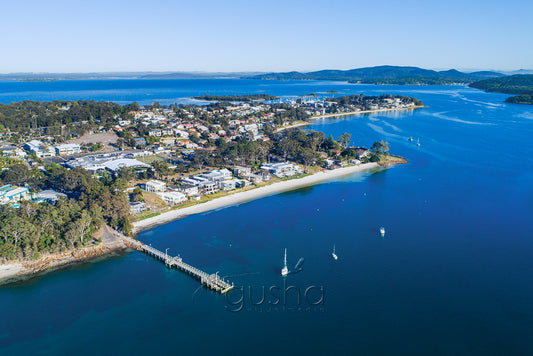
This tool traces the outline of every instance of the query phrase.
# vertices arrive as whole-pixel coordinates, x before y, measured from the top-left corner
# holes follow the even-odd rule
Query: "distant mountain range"
[[[256,75],[263,72],[175,72],[94,72],[90,73],[18,73],[0,74],[0,80],[36,81],[76,80],[114,79],[204,79],[227,78],[239,78],[246,76]]]
[[[344,81],[373,84],[464,84],[469,83],[483,79],[502,77],[506,74],[490,71],[480,71],[468,73],[458,71],[454,69],[443,71],[430,70],[417,67],[399,66],[377,66],[346,70],[324,70],[304,73],[299,72],[270,73],[244,77],[249,79],[274,80],[321,80]]]
[[[504,72],[486,71],[462,72],[454,69],[442,71],[438,71],[409,66],[376,66],[346,70],[324,70],[309,72],[299,72],[295,71],[275,73],[255,72],[174,72],[170,71],[164,72],[103,72],[81,73],[18,73],[0,74],[0,80],[35,81],[78,80],[121,79],[205,79],[228,78],[238,78],[268,80],[313,80],[346,81],[354,83],[379,84],[468,84],[485,79],[497,78],[515,74],[533,74],[533,70],[522,69],[515,71]]]

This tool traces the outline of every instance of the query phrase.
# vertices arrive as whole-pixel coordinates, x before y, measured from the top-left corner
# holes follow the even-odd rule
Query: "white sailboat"
[[[281,271],[281,275],[283,276],[287,276],[288,275],[287,260],[287,254],[286,249],[285,247],[284,260],[284,265]]]
[[[338,257],[335,252],[335,244],[333,247],[332,257],[333,257],[335,261],[336,259],[337,261]]]
[[[385,235],[385,228],[384,227],[380,227],[380,233],[382,237]]]
[[[417,138],[417,146],[420,146],[419,138]]]

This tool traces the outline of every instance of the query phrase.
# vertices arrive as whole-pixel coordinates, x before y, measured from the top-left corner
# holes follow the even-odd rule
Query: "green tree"
[[[351,139],[351,134],[346,132],[345,132],[337,138],[337,142],[344,148],[348,147],[349,144]]]

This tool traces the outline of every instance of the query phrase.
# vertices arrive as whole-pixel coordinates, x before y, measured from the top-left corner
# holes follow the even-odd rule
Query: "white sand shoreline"
[[[341,168],[333,170],[319,172],[302,178],[289,180],[276,183],[246,191],[236,193],[222,197],[203,203],[180,209],[168,211],[160,215],[143,220],[134,223],[133,233],[136,234],[144,230],[187,216],[238,204],[252,200],[286,191],[297,189],[301,187],[315,184],[335,178],[375,168],[379,166],[377,163],[367,163],[359,165]]]
[[[295,128],[303,126],[312,125],[313,121],[322,119],[338,117],[344,116],[348,116],[364,114],[368,114],[385,112],[402,111],[419,109],[425,106],[415,106],[411,107],[405,108],[383,109],[358,111],[327,114],[309,117],[310,122],[298,122],[295,124],[290,125],[278,128],[275,132],[280,132],[284,130]]]
[[[9,263],[11,264],[6,264],[0,265],[0,280],[1,280],[15,276],[25,271],[26,270],[21,263]]]

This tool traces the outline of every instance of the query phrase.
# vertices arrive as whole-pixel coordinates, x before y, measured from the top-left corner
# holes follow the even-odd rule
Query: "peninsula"
[[[493,92],[511,94],[519,94],[508,98],[505,101],[509,103],[520,104],[533,104],[533,75],[514,75],[508,77],[489,79],[475,82],[469,85],[471,87],[484,90],[489,92]]]
[[[135,103],[123,106],[106,102],[83,101],[23,102],[0,106],[0,218],[0,280],[11,281],[12,277],[37,274],[77,261],[95,258],[125,248],[123,243],[113,238],[112,230],[131,235],[146,228],[188,215],[239,203],[360,171],[404,163],[403,159],[389,155],[388,142],[381,141],[368,148],[351,145],[351,133],[344,133],[335,139],[320,132],[299,130],[292,125],[331,115],[413,109],[423,104],[415,98],[388,95],[376,96],[352,95],[337,97],[308,97],[288,100],[237,102],[223,100],[205,105],[179,105],[162,106],[157,103],[141,107]]]

